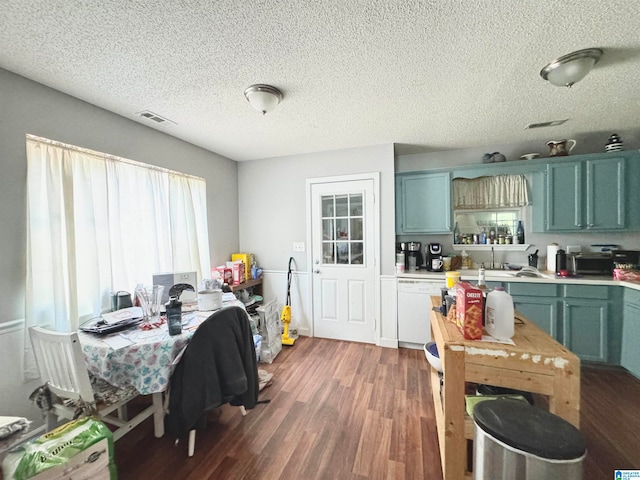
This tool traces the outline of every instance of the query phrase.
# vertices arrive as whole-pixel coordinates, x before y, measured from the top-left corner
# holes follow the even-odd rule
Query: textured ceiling
[[[640,94],[640,2],[633,0],[488,0],[484,1],[346,0],[285,2],[277,0],[124,1],[118,0],[1,0],[0,5],[0,67],[149,126],[134,113],[147,109],[177,123],[157,129],[237,161],[392,142],[400,154],[577,136],[592,131],[622,131],[639,128]],[[601,47],[606,53],[593,71],[571,89],[555,87],[539,78],[540,69],[556,57],[587,47]],[[242,92],[253,83],[267,83],[282,89],[285,99],[272,113],[262,116],[250,107]],[[527,123],[570,118],[562,127],[525,131]]]

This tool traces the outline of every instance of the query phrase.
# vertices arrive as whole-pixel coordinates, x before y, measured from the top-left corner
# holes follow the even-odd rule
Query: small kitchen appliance
[[[405,266],[406,270],[414,270],[423,266],[423,256],[421,250],[421,242],[404,242],[400,244],[402,251],[405,255]]]
[[[442,249],[442,245],[438,243],[429,243],[426,250],[426,257],[427,255],[426,266],[428,271],[441,272],[445,269],[443,268]]]
[[[640,251],[636,250],[613,250],[611,253],[614,265],[621,265],[630,266],[630,268],[637,268],[640,264]]]
[[[575,274],[580,275],[600,275],[611,276],[614,268],[614,262],[612,255],[604,253],[594,253],[590,254],[581,254],[573,256],[569,265]]]

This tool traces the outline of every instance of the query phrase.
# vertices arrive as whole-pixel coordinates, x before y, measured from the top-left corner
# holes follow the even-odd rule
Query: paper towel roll
[[[558,244],[554,243],[547,246],[547,261],[546,263],[547,267],[547,271],[551,272],[555,272],[556,268],[556,254],[560,248]]]

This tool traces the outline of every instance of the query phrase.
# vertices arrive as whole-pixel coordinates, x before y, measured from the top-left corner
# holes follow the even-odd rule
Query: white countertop
[[[502,270],[485,270],[485,277],[486,281],[518,282],[527,283],[543,283],[572,284],[598,285],[607,286],[622,286],[640,290],[640,283],[615,280],[610,277],[604,276],[593,276],[557,277],[553,274],[549,272],[541,272],[544,277],[516,277],[514,271]],[[417,270],[410,272],[409,270],[395,276],[399,279],[427,280],[440,280],[444,282],[446,277],[444,272],[432,272],[425,270]],[[461,274],[461,280],[475,283],[478,279],[478,270],[458,270]]]

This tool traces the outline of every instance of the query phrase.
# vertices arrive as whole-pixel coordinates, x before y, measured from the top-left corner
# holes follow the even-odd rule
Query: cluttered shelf
[[[261,285],[263,280],[262,277],[258,277],[260,278],[252,279],[248,280],[243,283],[236,285],[229,285],[230,290],[233,292],[243,290],[257,286]]]

